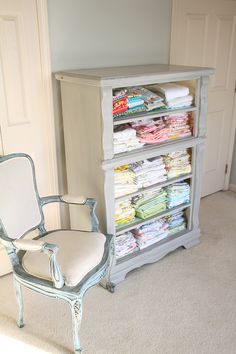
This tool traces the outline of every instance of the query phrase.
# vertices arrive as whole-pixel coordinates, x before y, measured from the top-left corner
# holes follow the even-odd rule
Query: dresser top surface
[[[112,83],[119,80],[126,79],[160,76],[170,75],[177,78],[183,74],[187,75],[206,76],[210,75],[214,73],[214,69],[207,67],[195,67],[178,65],[158,64],[150,64],[146,65],[124,66],[115,67],[97,68],[85,69],[71,70],[63,71],[56,73],[56,79],[66,81],[72,78],[76,81],[76,79],[81,80],[90,80],[97,81],[101,83]]]

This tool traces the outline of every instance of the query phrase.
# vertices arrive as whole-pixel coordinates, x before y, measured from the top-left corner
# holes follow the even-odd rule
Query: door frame
[[[235,90],[234,97],[234,102],[232,110],[231,132],[228,148],[228,151],[226,163],[228,166],[227,173],[225,174],[224,185],[223,190],[228,190],[229,188],[230,179],[230,175],[234,150],[234,145],[236,130],[236,92]],[[178,0],[172,0],[171,9],[171,24],[170,43],[169,62],[170,64],[171,60],[173,54],[172,53],[174,46],[172,45],[171,47],[171,40],[173,37],[173,32],[175,25],[174,27],[173,13],[178,11]],[[235,80],[235,84],[236,86],[236,82]]]
[[[228,153],[227,163],[228,167],[227,172],[225,176],[224,186],[224,190],[226,190],[231,189],[230,180],[231,168],[232,166],[233,154],[236,153],[236,149],[234,152],[234,147],[236,132],[236,92],[235,90],[234,97],[234,101],[232,113],[232,121],[230,139]],[[236,81],[235,84],[236,86]]]
[[[44,95],[45,109],[48,118],[49,126],[49,143],[48,150],[51,162],[50,188],[53,194],[58,194],[58,171],[56,149],[56,139],[55,130],[54,109],[53,103],[52,82],[51,60],[50,49],[49,34],[48,17],[47,0],[36,0],[37,12],[38,25],[39,39],[39,43],[41,62],[41,68],[43,88]],[[54,211],[55,209],[55,228],[59,228],[61,223],[60,214],[60,210],[59,205],[56,205]]]

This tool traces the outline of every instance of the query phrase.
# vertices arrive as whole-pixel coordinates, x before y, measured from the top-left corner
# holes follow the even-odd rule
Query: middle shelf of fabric
[[[164,187],[172,183],[181,181],[187,178],[191,178],[191,173],[192,169],[191,164],[191,148],[187,149],[170,152],[164,155],[160,155],[147,159],[119,166],[114,169],[115,196],[116,200],[124,200],[124,196],[128,196],[133,197],[141,192],[150,191],[160,187]]]

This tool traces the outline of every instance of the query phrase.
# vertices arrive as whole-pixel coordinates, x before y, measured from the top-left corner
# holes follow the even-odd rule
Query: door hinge
[[[225,167],[225,174],[227,174],[228,170],[228,164],[226,164]]]

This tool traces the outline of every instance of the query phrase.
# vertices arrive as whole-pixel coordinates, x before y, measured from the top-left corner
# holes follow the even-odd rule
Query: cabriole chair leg
[[[19,282],[15,279],[14,278],[14,283],[16,295],[16,299],[17,301],[19,314],[18,315],[18,319],[17,323],[19,328],[20,328],[24,327],[23,316],[23,300],[21,286]]]
[[[104,277],[100,282],[100,285],[106,289],[111,293],[114,293],[116,284],[112,282],[111,282],[110,278],[111,272],[112,264],[114,260],[115,254],[115,245],[113,240],[111,247],[110,255],[109,260],[109,264],[107,268],[106,273]]]
[[[73,330],[74,348],[74,352],[77,354],[81,354],[82,352],[82,348],[80,343],[79,334],[80,326],[82,318],[82,299],[76,299],[78,300],[71,301],[70,304],[72,315],[72,324]]]

